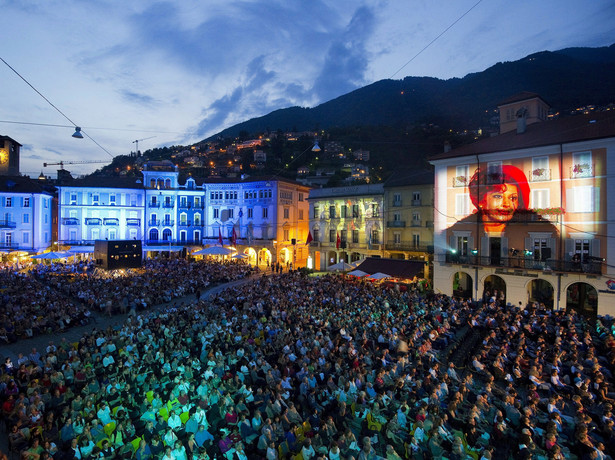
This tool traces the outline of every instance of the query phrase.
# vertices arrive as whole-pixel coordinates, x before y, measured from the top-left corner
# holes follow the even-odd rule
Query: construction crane
[[[138,157],[139,153],[139,149],[138,144],[139,142],[151,139],[156,137],[158,136],[153,136],[146,138],[142,139],[138,139],[131,142],[136,144],[136,148],[135,155],[136,156]]]
[[[48,162],[43,163],[43,167],[51,166],[55,166],[59,165],[60,169],[64,169],[64,165],[75,164],[86,164],[105,163],[109,163],[109,161],[107,160],[69,160],[65,161],[55,162],[46,163]]]

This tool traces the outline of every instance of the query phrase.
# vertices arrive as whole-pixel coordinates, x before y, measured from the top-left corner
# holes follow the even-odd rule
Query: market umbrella
[[[192,254],[195,255],[228,255],[233,254],[234,250],[220,246],[212,246],[203,249]]]
[[[369,279],[378,280],[387,278],[391,278],[393,276],[380,272],[378,272],[373,274],[368,277]]]
[[[245,259],[249,257],[247,254],[243,253],[238,253],[234,255],[230,258],[239,259]]]
[[[356,269],[346,274],[358,277],[362,277],[367,275],[369,274],[361,270]]]
[[[328,267],[327,268],[328,271],[344,271],[352,269],[353,267],[345,262],[339,262],[339,263],[332,265]]]
[[[49,252],[32,256],[31,259],[46,260],[59,259],[71,257],[73,255],[65,252],[55,252],[51,251],[53,252]]]

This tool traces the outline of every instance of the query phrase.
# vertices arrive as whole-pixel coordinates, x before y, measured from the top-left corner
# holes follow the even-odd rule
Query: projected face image
[[[516,185],[508,184],[502,184],[494,187],[494,190],[485,193],[482,200],[479,204],[479,208],[482,210],[483,222],[505,223],[510,221],[519,206],[519,200],[518,189]]]

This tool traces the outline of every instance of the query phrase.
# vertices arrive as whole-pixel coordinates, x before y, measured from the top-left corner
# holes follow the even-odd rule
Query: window
[[[533,238],[533,254],[535,260],[544,260],[547,255],[545,251],[548,246],[548,242],[546,238]],[[550,253],[550,249],[548,252]],[[545,256],[543,259],[543,255]]]
[[[421,216],[419,212],[413,212],[412,217],[412,225],[415,226],[420,226],[421,224]]]
[[[28,197],[24,197],[23,200],[23,207],[30,207],[30,198]]]
[[[50,200],[46,199],[41,200],[43,201],[43,207],[48,209],[49,205]]]
[[[289,230],[285,229],[284,231],[283,229],[283,233],[284,241],[288,241],[289,239]]]
[[[393,220],[396,222],[402,221],[401,220],[401,213],[397,212],[395,212],[393,216]]]
[[[199,225],[201,224],[201,214],[199,213],[197,213],[193,215],[194,220],[194,224],[198,226]]]
[[[576,178],[593,177],[593,172],[592,157],[591,152],[581,152],[577,153],[573,153],[573,160],[571,170],[571,178]]]
[[[200,197],[194,197],[194,206],[198,208],[202,207],[201,206],[201,201]]]
[[[353,218],[359,218],[360,216],[359,210],[359,206],[358,204],[354,204],[352,208]]]
[[[268,218],[268,208],[263,208],[262,217],[264,219]]]
[[[180,225],[186,225],[187,223],[187,214],[185,213],[181,213],[180,216]]]
[[[544,156],[540,157],[532,157],[532,169],[530,173],[530,180],[534,182],[537,181],[543,181],[550,180],[550,176],[549,161],[548,156]]]
[[[12,207],[12,197],[6,197],[6,199],[5,206],[8,207]]]
[[[289,219],[289,216],[290,212],[289,208],[284,208],[283,213],[283,218],[285,219]]]
[[[253,208],[247,208],[247,218],[249,219],[253,219]]]
[[[464,216],[469,214],[469,202],[470,204],[469,194],[457,194],[455,197],[455,214],[458,215]]]
[[[116,195],[110,195],[109,200],[111,206],[115,206],[116,204]]]
[[[590,239],[575,239],[574,248],[574,253],[579,256],[581,261],[586,262],[588,261],[590,253]]]
[[[320,233],[319,229],[315,228],[314,230],[313,228],[313,241],[318,242],[320,241]]]
[[[337,241],[336,236],[336,230],[332,229],[329,233],[329,242],[335,243]]]
[[[347,230],[341,230],[340,234],[340,238],[342,243],[346,243],[347,241]]]
[[[567,190],[567,211],[572,212],[586,213],[599,211],[597,205],[599,197],[599,188],[588,185],[584,186],[572,187]]]
[[[420,235],[418,234],[413,234],[412,237],[412,243],[414,248],[419,248],[420,246]]]
[[[347,207],[346,205],[342,205],[341,208],[341,218],[346,218],[347,216]]]
[[[74,194],[70,194],[70,204],[72,205],[76,205],[77,203],[77,195],[76,193]]]
[[[313,218],[315,219],[319,218],[319,206],[315,205],[314,204],[313,211]]]
[[[29,232],[23,232],[22,235],[22,243],[25,244],[29,244],[30,240],[30,236]]]
[[[372,217],[379,217],[379,207],[377,203],[372,203],[371,207],[372,213]]]
[[[213,218],[215,219],[219,219],[219,210],[220,212],[219,208],[214,208],[213,211]]]
[[[336,217],[335,207],[336,206],[333,205],[329,206],[329,218],[331,219],[335,219]]]
[[[23,216],[23,223],[25,224],[29,223],[30,219],[29,220],[29,215],[28,213],[24,213]]]
[[[98,194],[94,194],[92,199],[92,203],[95,205],[97,205],[99,204],[100,196]]]
[[[304,214],[303,210],[299,210],[298,213],[298,220],[304,220]]]
[[[416,206],[420,206],[421,204],[421,192],[419,191],[420,192],[415,191],[414,193],[413,191],[413,205]]]
[[[531,207],[534,209],[544,209],[550,207],[550,189],[531,189]]]
[[[303,202],[304,200],[304,194],[300,192],[298,194],[298,200],[299,202]]]
[[[378,230],[372,230],[371,235],[372,244],[379,244],[380,240],[379,239],[379,234]]]
[[[456,167],[455,178],[454,176],[453,186],[458,187],[464,187],[468,185],[469,181],[469,165],[461,165]]]
[[[457,239],[457,247],[456,245],[457,254],[461,256],[467,256],[468,254],[468,245],[469,237],[465,236],[458,236]]]
[[[402,202],[401,193],[395,193],[393,197],[393,206],[398,207],[402,205]]]
[[[358,230],[352,230],[352,243],[356,244],[359,243],[359,237],[360,234]]]
[[[400,244],[401,242],[401,233],[399,232],[394,232],[393,236],[393,240],[394,244]]]

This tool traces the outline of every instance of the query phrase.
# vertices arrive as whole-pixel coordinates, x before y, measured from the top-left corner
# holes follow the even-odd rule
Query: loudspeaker
[[[291,239],[291,244],[294,245],[296,245],[296,239],[294,238]]]
[[[545,248],[542,248],[541,251],[541,260],[544,261],[550,258],[551,258],[551,248],[547,248],[549,247]]]

